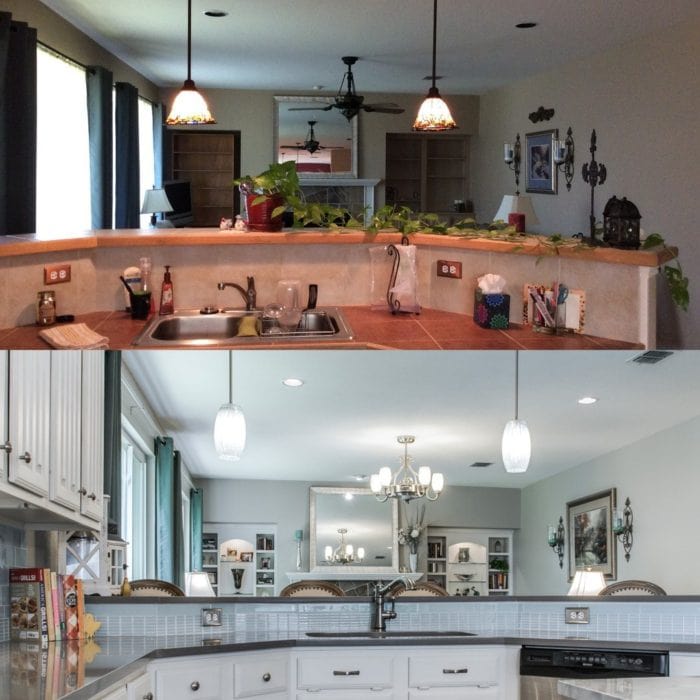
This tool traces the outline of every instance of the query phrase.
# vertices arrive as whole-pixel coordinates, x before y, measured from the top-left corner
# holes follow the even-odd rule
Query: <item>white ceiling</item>
[[[424,93],[427,86],[422,79],[431,72],[432,3],[424,0],[193,0],[193,77],[199,87],[309,91],[320,84],[326,92],[336,93],[345,68],[339,58],[347,54],[362,57],[355,70],[358,92],[387,92]],[[440,84],[442,94],[479,94],[530,75],[547,71],[565,62],[617,46],[635,36],[656,33],[673,24],[700,15],[699,0],[505,0],[440,0],[438,7],[438,74],[444,76]],[[42,0],[44,4],[60,14],[161,87],[181,85],[186,73],[187,0]],[[204,10],[225,10],[230,14],[221,20],[205,17]],[[535,21],[539,26],[530,30],[515,29],[516,22]]]
[[[513,417],[515,354],[510,351],[429,352],[327,351],[246,351],[234,353],[234,400],[244,408],[248,430],[247,446],[240,462],[219,461],[213,449],[212,430],[217,408],[228,400],[228,358],[225,351],[132,351],[123,353],[125,363],[137,380],[163,429],[171,435],[193,475],[207,477],[350,482],[355,474],[369,474],[386,464],[395,469],[403,449],[396,442],[397,434],[416,434],[416,443],[410,451],[418,465],[427,464],[445,474],[447,483],[519,488],[612,451],[700,415],[700,351],[677,352],[655,366],[629,362],[638,354],[621,351],[529,351],[520,353],[520,417],[528,422],[532,437],[532,461],[526,475],[506,475],[499,455],[503,425]],[[305,380],[302,388],[289,389],[280,382],[290,376]],[[600,399],[592,406],[580,406],[576,400],[587,394]],[[474,461],[494,462],[488,468],[469,468]]]

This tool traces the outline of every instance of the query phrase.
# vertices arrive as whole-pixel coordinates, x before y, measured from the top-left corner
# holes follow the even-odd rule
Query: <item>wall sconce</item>
[[[548,532],[547,537],[548,543],[558,557],[559,561],[559,565],[563,570],[563,565],[565,542],[565,531],[563,517],[560,516],[558,524],[556,527],[552,525],[548,525]]]
[[[566,140],[555,139],[553,143],[553,158],[558,170],[564,174],[567,190],[570,191],[574,173],[573,167],[574,165],[574,141],[572,135],[572,130],[570,126],[567,131]]]
[[[630,554],[633,544],[633,512],[631,508],[630,498],[626,498],[625,505],[623,510],[615,509],[613,513],[613,523],[612,527],[614,535],[621,541],[625,552],[625,557],[626,561],[630,561]]]
[[[504,161],[515,174],[516,190],[516,196],[519,196],[519,182],[521,159],[521,146],[519,133],[518,133],[514,144],[508,143],[504,143]]]
[[[595,129],[592,131],[589,150],[591,154],[591,161],[583,164],[582,173],[583,180],[590,185],[591,191],[589,222],[589,230],[590,238],[589,242],[592,246],[600,243],[596,241],[595,212],[594,195],[596,186],[604,184],[607,177],[607,170],[605,165],[596,161],[595,156],[597,149],[597,137]]]

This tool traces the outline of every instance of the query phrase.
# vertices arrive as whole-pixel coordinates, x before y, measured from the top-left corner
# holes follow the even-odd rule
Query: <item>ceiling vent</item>
[[[631,362],[642,364],[655,364],[665,359],[674,353],[672,351],[650,350],[636,356],[631,359]]]
[[[491,466],[494,462],[476,461],[469,465],[470,467],[477,468],[485,468]]]

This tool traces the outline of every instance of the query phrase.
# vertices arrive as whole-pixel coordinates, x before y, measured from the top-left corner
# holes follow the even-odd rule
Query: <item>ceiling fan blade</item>
[[[280,148],[297,149],[302,150],[306,147],[303,145],[282,145],[278,147]]]
[[[368,112],[390,113],[395,114],[400,114],[406,111],[405,109],[398,106],[398,105],[390,103],[385,104],[371,104],[363,105],[362,109]]]
[[[330,104],[326,107],[306,108],[288,108],[288,111],[329,111],[333,108],[334,104]]]

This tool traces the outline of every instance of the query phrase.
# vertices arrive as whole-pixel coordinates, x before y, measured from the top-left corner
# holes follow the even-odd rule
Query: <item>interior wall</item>
[[[590,188],[581,177],[582,165],[590,160],[589,146],[592,129],[597,130],[597,161],[607,166],[607,182],[595,189],[596,217],[602,221],[602,210],[610,196],[627,197],[639,207],[645,232],[661,232],[669,245],[678,245],[684,270],[691,280],[691,297],[697,297],[700,280],[700,243],[694,222],[696,185],[700,180],[700,163],[695,135],[700,105],[700,84],[696,78],[700,55],[700,22],[692,22],[634,41],[611,52],[589,55],[578,61],[481,96],[479,137],[473,140],[472,188],[478,220],[490,221],[503,195],[515,192],[514,175],[502,161],[503,145],[520,133],[524,155],[525,133],[557,128],[561,137],[571,125],[575,142],[575,176],[569,193],[560,177],[558,195],[533,194],[533,203],[541,225],[527,230],[569,236],[579,231],[587,233],[590,208]],[[666,303],[660,318],[660,344],[684,347],[700,347],[700,314],[680,312]],[[527,116],[541,105],[556,110],[552,120],[533,124]],[[520,191],[525,194],[525,174],[523,166]]]
[[[695,533],[700,523],[697,505],[697,495],[700,489],[700,471],[697,467],[697,456],[700,451],[700,419],[695,419],[657,434],[523,489],[522,494],[522,528],[518,536],[517,595],[565,595],[568,589],[567,574],[568,549],[565,553],[564,568],[559,569],[558,560],[546,542],[547,524],[557,524],[560,515],[566,520],[566,503],[613,487],[617,489],[617,503],[622,505],[629,496],[634,515],[634,540],[630,561],[626,563],[621,543],[617,543],[617,580],[639,579],[652,581],[674,595],[697,594],[700,587],[700,560],[695,554]]]
[[[113,72],[115,82],[120,81],[128,82],[137,87],[141,96],[154,102],[160,98],[157,87],[135,70],[114,56],[76,28],[37,0],[3,0],[1,10],[11,12],[14,20],[23,21],[36,28],[39,42],[43,43],[84,65],[101,65]]]

